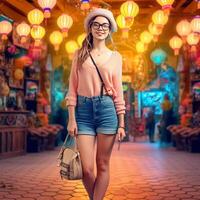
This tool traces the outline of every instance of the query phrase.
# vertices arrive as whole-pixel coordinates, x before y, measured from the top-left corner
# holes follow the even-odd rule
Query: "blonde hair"
[[[78,51],[78,66],[81,67],[85,60],[88,58],[89,54],[93,48],[93,37],[91,31],[91,27],[92,23],[96,17],[99,17],[97,16],[96,16],[90,20],[89,24],[89,28],[88,28],[89,30],[87,35],[82,44],[82,46]],[[112,44],[114,51],[116,48],[115,46],[111,35],[109,31],[109,35],[108,36]],[[108,21],[110,24],[111,26],[110,20],[105,17]]]

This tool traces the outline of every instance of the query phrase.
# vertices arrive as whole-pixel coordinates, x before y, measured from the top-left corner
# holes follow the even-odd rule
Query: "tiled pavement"
[[[105,200],[126,200],[181,200],[200,200],[200,154],[192,154],[190,153],[177,151],[173,148],[161,149],[155,144],[139,143],[133,143],[123,143],[120,151],[117,151],[117,145],[115,145],[111,163],[111,179],[109,188]],[[0,160],[0,199],[5,200],[84,200],[88,199],[85,191],[80,181],[74,181],[70,182],[61,180],[58,175],[58,169],[56,165],[56,157],[59,151],[55,150],[21,156],[4,160]]]

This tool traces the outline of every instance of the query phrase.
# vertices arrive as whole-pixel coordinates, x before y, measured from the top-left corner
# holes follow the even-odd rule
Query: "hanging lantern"
[[[194,33],[198,33],[199,35],[200,31],[200,16],[195,16],[192,20],[190,24],[191,24],[191,29]]]
[[[35,25],[40,25],[42,22],[44,18],[44,16],[42,12],[43,11],[41,11],[38,9],[34,9],[29,12],[27,18],[28,16],[28,22],[29,20],[30,24],[34,26]]]
[[[24,76],[24,73],[22,69],[16,69],[14,72],[14,78],[17,80],[22,80]]]
[[[168,17],[164,12],[163,10],[157,10],[157,11],[153,13],[152,18],[153,23],[160,29],[162,29],[164,25],[168,22]]]
[[[27,23],[23,22],[19,24],[18,24],[16,28],[17,33],[20,37],[21,39],[21,43],[25,43],[26,41],[26,39],[30,32],[30,27]]]
[[[77,40],[79,47],[82,47],[82,44],[87,35],[86,33],[82,33],[82,34],[78,36]]]
[[[147,45],[152,41],[153,37],[148,31],[144,31],[140,34],[140,38],[141,42],[145,43],[143,44],[146,45]]]
[[[177,36],[173,36],[169,41],[169,43],[170,47],[174,50],[174,54],[177,55],[179,54],[179,51],[182,46],[183,42],[182,42],[181,38],[180,38]]]
[[[191,51],[194,52],[196,51],[196,46],[199,42],[199,36],[198,35],[194,33],[190,33],[187,37],[187,42],[191,47]]]
[[[44,11],[44,17],[46,18],[50,18],[51,14],[50,12],[56,4],[56,1],[58,0],[38,0],[38,3],[40,6]]]
[[[59,49],[59,47],[63,40],[63,36],[61,32],[59,31],[55,31],[51,33],[50,37],[50,41],[54,46],[55,50],[58,51]]]
[[[153,39],[155,42],[158,41],[158,36],[162,33],[162,29],[158,29],[156,25],[154,23],[150,23],[148,27],[148,29],[150,33],[153,37]]]
[[[80,7],[82,11],[87,11],[91,8],[90,7],[89,1],[91,0],[81,0],[81,7]]]
[[[72,17],[66,14],[62,14],[62,15],[58,17],[57,22],[57,24],[62,31],[63,32],[63,36],[66,37],[68,36],[68,31],[71,27],[73,25],[73,21]]]
[[[2,40],[7,40],[7,36],[12,30],[12,25],[9,21],[5,20],[4,20],[0,22],[0,35],[2,35]]]
[[[116,19],[117,24],[122,31],[122,38],[127,39],[129,35],[129,31],[132,24],[128,23],[130,24],[127,23],[124,16],[123,15],[119,15]],[[133,19],[132,22],[133,24]]]
[[[174,2],[174,0],[157,0],[157,1],[162,7],[163,11],[167,14],[169,14],[172,7],[172,5]]]
[[[143,42],[140,41],[136,43],[136,50],[138,53],[142,53],[145,52],[146,48],[145,50],[145,46]]]
[[[69,54],[69,58],[72,59],[73,55],[78,48],[78,43],[77,45],[76,41],[71,40],[69,41],[65,44],[65,48],[68,54]]]
[[[31,35],[32,37],[35,41],[35,46],[39,46],[40,44],[41,39],[44,37],[45,33],[45,29],[41,26],[36,26],[38,27],[33,27],[31,30]]]
[[[166,52],[161,49],[156,49],[151,53],[150,58],[155,65],[160,65],[164,63],[167,57],[167,56]]]
[[[133,18],[137,16],[139,12],[139,8],[138,4],[137,4],[133,1],[127,1],[125,2],[121,5],[120,10],[121,14],[125,17],[125,19],[129,25],[130,22],[131,24],[133,19],[135,19]]]
[[[197,4],[197,9],[200,9],[200,0],[196,0]]]
[[[191,31],[191,26],[189,22],[190,21],[185,20],[181,20],[176,26],[177,33],[182,37],[183,43],[187,42],[186,41],[187,35],[189,35]]]

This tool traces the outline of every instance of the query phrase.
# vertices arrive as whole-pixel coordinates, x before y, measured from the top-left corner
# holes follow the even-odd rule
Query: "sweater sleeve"
[[[116,94],[114,98],[114,101],[117,114],[125,114],[125,103],[123,95],[122,78],[122,57],[118,52],[119,57],[118,62],[116,68],[116,73],[114,73],[113,81],[113,85],[116,92]]]
[[[69,106],[76,106],[77,100],[77,96],[78,80],[78,68],[77,70],[78,66],[77,65],[78,53],[76,52],[73,58],[69,79],[69,87],[68,92],[65,98],[66,102],[66,105]]]

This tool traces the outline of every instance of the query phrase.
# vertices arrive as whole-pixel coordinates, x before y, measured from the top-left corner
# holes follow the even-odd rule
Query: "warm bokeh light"
[[[141,42],[145,43],[143,44],[148,44],[152,41],[153,37],[154,36],[150,35],[152,34],[147,31],[143,31],[140,35],[140,38]]]
[[[174,2],[174,0],[157,0],[157,1],[162,7],[162,8],[166,14],[169,14],[172,7],[172,5]]]
[[[17,33],[20,37],[21,39],[21,43],[25,43],[26,41],[27,36],[30,34],[30,27],[27,23],[23,22],[19,24],[18,24],[16,28]]]
[[[34,25],[38,25],[41,24],[44,19],[44,17],[43,12],[38,9],[34,9],[29,12],[27,18],[28,16],[28,22],[29,20],[30,24]]]
[[[195,16],[192,20],[190,24],[191,24],[191,28],[193,32],[198,33],[200,33],[200,16]]]
[[[77,42],[73,40],[69,40],[71,41],[66,42],[65,47],[66,51],[68,54],[70,59],[72,59],[73,55],[79,47],[78,46]]]
[[[56,5],[57,0],[38,0],[38,3],[40,6],[44,11],[44,17],[46,18],[50,18],[51,14],[50,12],[52,8]]]
[[[46,32],[44,28],[41,26],[36,26],[38,27],[33,27],[31,30],[31,35],[32,37],[35,41],[35,45],[38,46],[41,40],[45,35],[45,31]]]
[[[87,34],[85,33],[83,33],[79,35],[77,39],[77,40],[79,47],[82,47],[82,44]]]
[[[145,46],[143,42],[140,41],[136,43],[136,50],[138,53],[142,53],[145,52],[146,48],[145,50]]]
[[[153,23],[157,25],[159,29],[160,28],[164,28],[163,27],[168,21],[168,17],[164,12],[163,10],[157,10],[157,11],[153,13],[152,18]]]
[[[4,20],[0,22],[0,35],[2,35],[2,40],[7,40],[7,36],[12,30],[12,25],[9,21],[5,20]]]
[[[174,50],[174,54],[177,55],[179,54],[179,51],[183,44],[183,43],[181,39],[182,38],[180,38],[177,36],[173,36],[169,41],[169,43],[170,47]]]
[[[185,43],[187,35],[189,35],[191,31],[191,26],[189,21],[187,20],[181,20],[176,26],[177,33],[182,37],[184,43]]]
[[[59,49],[59,47],[63,40],[63,34],[59,31],[53,31],[50,35],[49,40],[50,38],[50,42],[54,45],[54,48],[57,52]]]
[[[190,33],[187,37],[187,42],[191,47],[191,51],[196,51],[196,46],[199,42],[199,38],[198,34],[192,33]]]

